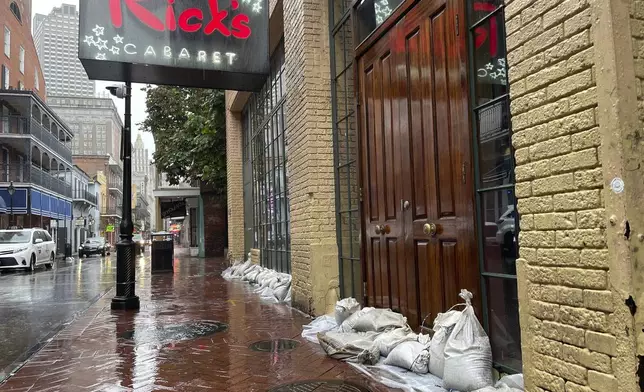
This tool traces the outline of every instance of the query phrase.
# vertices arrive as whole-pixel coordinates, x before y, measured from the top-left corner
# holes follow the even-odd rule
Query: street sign
[[[108,225],[106,228],[106,232],[109,233],[111,233],[115,231],[114,229],[114,225]]]
[[[79,57],[90,79],[250,91],[260,90],[269,73],[269,45],[268,0],[146,0],[82,0],[80,4],[79,45]]]

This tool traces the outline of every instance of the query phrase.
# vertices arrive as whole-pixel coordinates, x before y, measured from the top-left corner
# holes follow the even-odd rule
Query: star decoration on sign
[[[498,61],[498,65],[502,67],[505,67],[506,65],[506,59],[504,58],[499,58]]]
[[[112,46],[110,50],[112,54],[117,55],[119,55],[120,52],[120,48],[115,46]]]
[[[98,38],[98,36],[100,36],[104,35],[104,27],[102,27],[98,25],[96,25],[96,27],[92,30]]]
[[[492,70],[494,69],[494,65],[491,63],[490,63],[486,64],[487,71],[488,70]]]
[[[96,60],[106,60],[106,54],[104,53],[99,53],[98,55],[97,53]]]
[[[84,43],[85,43],[89,46],[95,45],[94,37],[92,36],[85,36]]]
[[[257,13],[259,13],[260,12],[262,8],[261,9],[261,4],[258,2],[254,4],[252,10]]]
[[[116,44],[123,44],[124,38],[117,34],[113,39]]]
[[[96,46],[97,46],[99,50],[106,50],[108,49],[107,45],[108,41],[107,40],[103,40],[99,38],[96,42]]]

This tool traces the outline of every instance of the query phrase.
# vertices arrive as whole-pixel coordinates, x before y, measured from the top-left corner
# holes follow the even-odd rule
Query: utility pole
[[[131,196],[132,192],[131,139],[131,82],[126,82],[125,86],[117,86],[107,87],[111,94],[121,99],[125,98],[125,118],[122,136],[121,153],[123,161],[123,217],[120,223],[120,240],[116,245],[117,257],[116,294],[111,303],[111,310],[135,310],[140,308],[140,300],[135,294],[135,244],[133,240],[133,227]]]

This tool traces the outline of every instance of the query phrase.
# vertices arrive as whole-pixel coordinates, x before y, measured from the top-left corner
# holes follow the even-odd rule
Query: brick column
[[[622,162],[618,153],[608,151],[619,149],[621,134],[628,124],[626,112],[635,110],[634,95],[628,97],[627,90],[636,84],[625,63],[632,62],[631,38],[628,29],[628,0],[572,0],[538,1],[506,0],[506,20],[512,119],[516,166],[516,191],[520,221],[518,276],[523,358],[526,391],[636,391],[635,335],[642,332],[633,329],[633,319],[624,303],[631,290],[630,268],[623,258],[623,245],[617,243],[619,218],[612,216],[620,211],[608,184]]]
[[[226,148],[227,170],[228,238],[228,256],[233,260],[238,260],[245,259],[244,252],[244,206],[243,183],[243,139],[241,117],[241,113],[230,111],[233,95],[237,92],[231,91],[226,91]]]
[[[329,37],[327,2],[318,0],[283,0],[286,83],[287,92],[286,105],[286,139],[288,147],[288,182],[289,186],[293,285],[293,305],[308,313],[323,314],[333,305],[335,299],[327,299],[330,292],[334,292],[338,284],[338,255],[336,238],[332,127],[331,118]]]

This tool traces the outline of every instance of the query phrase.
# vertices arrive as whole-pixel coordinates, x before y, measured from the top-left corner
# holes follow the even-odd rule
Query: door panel
[[[459,301],[458,294],[463,287],[473,291],[478,301],[479,281],[474,214],[469,117],[464,31],[457,31],[456,17],[465,18],[462,0],[423,0],[416,5],[359,59],[360,97],[362,152],[361,159],[364,196],[363,216],[366,239],[365,260],[366,265],[367,301],[370,305],[387,307],[404,312],[411,326],[418,327],[426,316],[430,322],[434,317]]]

